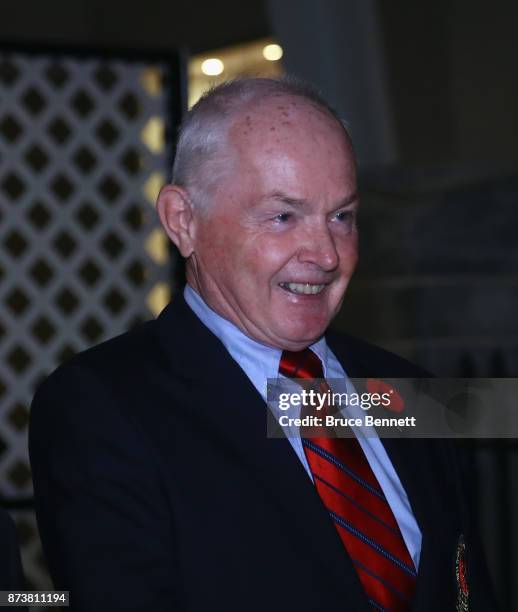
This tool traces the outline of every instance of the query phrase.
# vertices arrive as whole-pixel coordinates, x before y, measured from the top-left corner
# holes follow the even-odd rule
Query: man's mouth
[[[291,293],[302,295],[315,295],[321,293],[326,286],[325,284],[296,283],[282,282],[284,283],[280,283],[281,288],[285,289]]]

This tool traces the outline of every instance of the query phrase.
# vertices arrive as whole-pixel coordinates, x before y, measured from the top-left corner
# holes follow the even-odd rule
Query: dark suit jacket
[[[349,558],[311,482],[287,440],[266,438],[265,403],[217,338],[210,333],[179,296],[155,320],[79,355],[50,375],[33,401],[30,446],[40,532],[56,587],[70,590],[73,611],[165,611],[198,612],[227,611],[370,612],[370,608]],[[415,612],[456,610],[455,554],[460,533],[467,541],[470,611],[495,610],[452,446],[435,440],[384,440],[385,446],[402,480],[424,538],[414,608]],[[354,339],[330,335],[328,342],[350,376],[414,376],[417,370],[401,359]]]
[[[18,591],[26,589],[25,580],[22,567],[15,527],[11,518],[7,512],[0,508],[0,590],[9,591]],[[27,607],[15,607],[9,606],[1,609],[7,611],[12,610],[16,610],[20,612],[26,611]]]

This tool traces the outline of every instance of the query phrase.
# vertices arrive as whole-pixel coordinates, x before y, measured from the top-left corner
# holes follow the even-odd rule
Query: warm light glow
[[[162,91],[161,73],[159,69],[151,67],[148,67],[141,72],[140,79],[142,84],[144,88],[148,94],[154,97],[158,96]]]
[[[277,44],[267,44],[263,49],[263,56],[266,60],[271,61],[276,61],[281,59],[283,55],[283,50],[281,46]]]
[[[171,294],[168,284],[164,283],[157,283],[154,287],[149,293],[146,299],[147,305],[152,314],[156,316],[160,313],[170,300]]]
[[[153,154],[158,154],[163,152],[165,145],[165,127],[163,118],[156,116],[152,116],[147,122],[140,132],[140,137],[142,141],[150,150]]]
[[[150,204],[154,207],[161,187],[166,183],[165,176],[161,172],[155,171],[148,178],[143,185],[142,192],[149,204]]]
[[[191,56],[188,61],[188,107],[191,108],[198,101],[202,94],[222,79],[232,79],[247,75],[266,77],[277,77],[283,74],[282,61],[266,61],[263,55],[264,49],[276,41],[268,37],[256,40],[218,49],[207,50],[203,54]],[[209,58],[216,59],[222,62],[224,70],[222,74],[214,76],[208,76],[205,72],[205,67],[203,63]]]
[[[169,255],[168,240],[167,236],[161,228],[155,228],[149,235],[145,241],[145,249],[154,262],[160,265],[166,265],[169,261]]]
[[[220,59],[214,58],[211,58],[204,60],[201,66],[201,69],[204,74],[208,76],[216,76],[222,73],[224,69],[224,64]]]

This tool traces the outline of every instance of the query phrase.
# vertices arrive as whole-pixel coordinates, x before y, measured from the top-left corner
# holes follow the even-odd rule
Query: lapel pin
[[[463,533],[459,537],[457,545],[455,561],[455,571],[457,587],[457,593],[456,612],[468,612],[469,608],[469,594],[467,570],[466,555],[466,547]]]

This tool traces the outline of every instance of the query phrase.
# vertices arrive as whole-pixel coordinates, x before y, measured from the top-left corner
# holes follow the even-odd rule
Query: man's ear
[[[169,237],[177,247],[184,258],[188,258],[193,253],[193,214],[192,205],[186,191],[180,187],[168,184],[163,187],[159,194],[156,207],[161,223]]]

